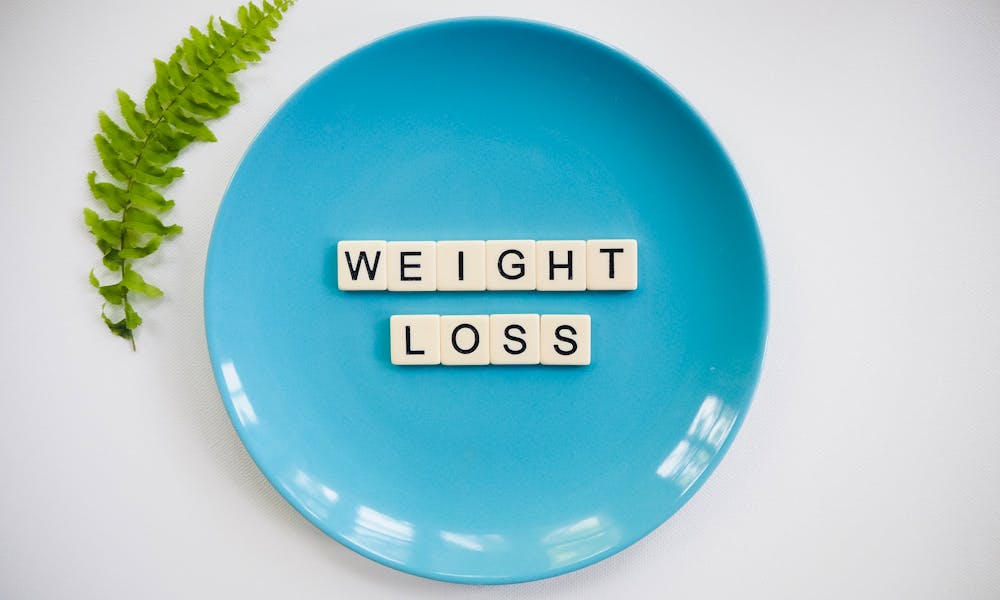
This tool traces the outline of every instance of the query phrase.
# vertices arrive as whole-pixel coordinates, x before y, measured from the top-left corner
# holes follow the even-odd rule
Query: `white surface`
[[[98,164],[91,142],[98,109],[113,110],[116,86],[140,96],[151,81],[153,56],[166,57],[189,25],[236,8],[230,0],[181,0],[153,3],[7,0],[0,9],[1,242],[0,351],[0,598],[447,598],[1000,598],[1000,73],[1000,3],[981,2],[714,2],[400,1],[335,2],[303,1],[291,11],[264,63],[239,75],[244,101],[213,128],[220,142],[188,149],[180,160],[189,173],[170,190],[184,234],[165,246],[145,271],[168,295],[146,306],[137,354],[105,331],[85,275],[98,260],[79,213],[90,202],[83,175]],[[625,552],[581,572],[527,585],[479,588],[426,581],[374,564],[328,539],[285,503],[259,473],[233,433],[213,382],[202,329],[202,275],[213,215],[242,152],[284,98],[326,63],[380,35],[430,19],[475,14],[505,14],[549,21],[590,33],[632,54],[664,76],[701,112],[726,146],[751,193],[767,250],[771,290],[771,326],[764,372],[754,405],[729,455],[695,498],[657,531]]]

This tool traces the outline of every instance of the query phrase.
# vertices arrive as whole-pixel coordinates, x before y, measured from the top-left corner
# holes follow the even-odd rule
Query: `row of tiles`
[[[591,361],[591,335],[590,316],[583,314],[564,315],[546,314],[495,314],[491,315],[393,315],[390,319],[390,340],[391,362],[396,365],[443,365],[452,366],[475,365],[588,365]]]
[[[566,291],[601,290],[635,290],[638,278],[637,243],[635,239],[600,239],[595,240],[534,241],[530,240],[446,241],[340,241],[337,246],[338,288],[345,291],[397,291],[401,292],[513,290]]]

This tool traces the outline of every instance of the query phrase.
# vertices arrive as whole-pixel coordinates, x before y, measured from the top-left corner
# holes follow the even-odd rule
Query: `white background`
[[[263,63],[238,76],[244,101],[213,127],[220,142],[190,147],[180,158],[189,173],[170,190],[184,234],[163,248],[146,271],[169,295],[145,307],[138,354],[105,331],[85,275],[99,260],[79,213],[90,201],[83,175],[98,164],[91,140],[97,109],[114,110],[116,86],[142,97],[152,78],[152,56],[166,57],[191,23],[202,25],[210,14],[234,16],[233,0],[175,0],[153,3],[6,0],[0,10],[0,365],[0,598],[733,598],[1000,598],[1000,40],[1000,3],[982,2],[670,2],[436,1],[299,2],[278,31],[279,41]],[[372,563],[324,536],[281,499],[255,467],[233,432],[213,381],[203,333],[202,278],[212,219],[237,162],[267,118],[292,91],[328,62],[383,34],[420,22],[459,15],[508,15],[548,21],[589,33],[635,56],[670,81],[702,114],[726,146],[751,194],[767,251],[771,291],[771,326],[761,385],[743,429],[716,473],[689,504],[645,540],[607,561],[565,577],[524,585],[481,588],[425,581]]]

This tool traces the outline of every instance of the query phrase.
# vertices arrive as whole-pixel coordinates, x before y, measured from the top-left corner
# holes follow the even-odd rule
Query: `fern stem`
[[[136,352],[136,346],[134,332],[131,328],[128,328],[128,339],[131,345],[132,352]],[[128,264],[128,259],[123,259],[121,269],[121,281],[124,281],[126,269],[126,265]],[[125,244],[124,219],[124,209],[123,211],[122,221],[123,225],[123,231],[120,245],[120,249],[123,249]],[[123,294],[123,307],[127,306],[128,290],[126,289]],[[130,180],[130,186],[131,184],[131,178]]]

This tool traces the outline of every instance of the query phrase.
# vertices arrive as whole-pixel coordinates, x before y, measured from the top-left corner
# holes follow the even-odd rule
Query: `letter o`
[[[476,351],[480,342],[480,338],[478,330],[472,325],[467,323],[463,323],[456,326],[453,330],[451,336],[451,342],[454,350],[462,354],[470,354]],[[464,328],[468,328],[473,334],[473,342],[470,348],[464,349],[458,345],[458,332]]]

